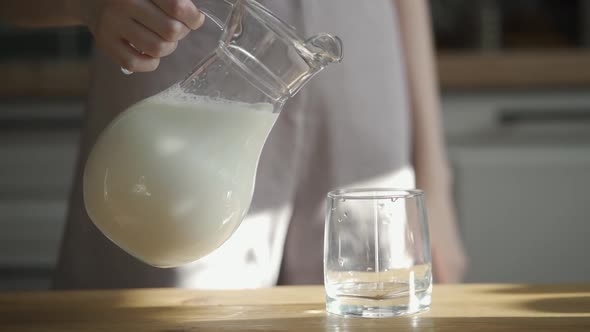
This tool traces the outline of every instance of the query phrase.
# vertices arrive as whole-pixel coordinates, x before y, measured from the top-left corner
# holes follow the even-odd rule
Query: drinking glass
[[[355,189],[333,191],[328,194],[324,246],[324,277],[326,292],[326,308],[329,313],[347,316],[368,317],[390,317],[421,312],[428,309],[431,303],[432,281],[430,245],[423,192],[419,190],[379,189]]]

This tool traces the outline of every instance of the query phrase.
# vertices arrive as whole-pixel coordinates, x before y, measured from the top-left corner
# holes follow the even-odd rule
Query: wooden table
[[[433,296],[434,302],[431,311],[415,316],[386,319],[347,319],[326,314],[324,310],[324,293],[322,287],[281,287],[272,289],[233,291],[207,291],[171,289],[108,291],[34,292],[14,292],[0,293],[0,332],[43,331],[152,331],[169,332],[192,331],[373,331],[377,330],[400,331],[590,331],[590,285],[546,286],[506,285],[465,285],[461,286],[435,286]]]

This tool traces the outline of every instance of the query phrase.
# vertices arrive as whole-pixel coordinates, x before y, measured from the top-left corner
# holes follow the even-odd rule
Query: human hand
[[[80,0],[80,13],[81,19],[88,27],[95,37],[97,47],[105,51],[116,64],[132,72],[147,72],[155,70],[158,66],[161,58],[171,54],[176,48],[179,41],[185,37],[191,30],[197,29],[204,23],[205,17],[190,0]]]

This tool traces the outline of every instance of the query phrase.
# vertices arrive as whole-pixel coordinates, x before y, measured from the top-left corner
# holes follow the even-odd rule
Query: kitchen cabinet
[[[590,281],[590,265],[586,264],[590,243],[587,238],[590,233],[590,202],[588,190],[590,184],[590,91],[583,90],[571,91],[535,91],[457,92],[444,94],[444,114],[448,144],[455,177],[455,194],[461,230],[470,259],[470,266],[467,276],[468,282],[516,282],[529,283],[584,282]]]
[[[47,288],[55,264],[64,224],[66,211],[77,155],[79,134],[82,123],[83,102],[79,100],[28,100],[20,99],[0,102],[0,289],[13,288]]]

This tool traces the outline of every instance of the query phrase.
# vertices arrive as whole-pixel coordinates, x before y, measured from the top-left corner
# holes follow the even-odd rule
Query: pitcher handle
[[[229,17],[235,4],[245,0],[195,0],[198,9],[209,19],[223,31],[228,17]],[[121,72],[126,75],[130,75],[134,73],[121,66]],[[133,44],[129,43],[131,47],[135,49],[137,52],[142,53],[141,50],[137,49]]]
[[[223,31],[227,19],[231,13],[233,8],[236,3],[243,1],[244,0],[195,0],[196,4],[200,11]]]

